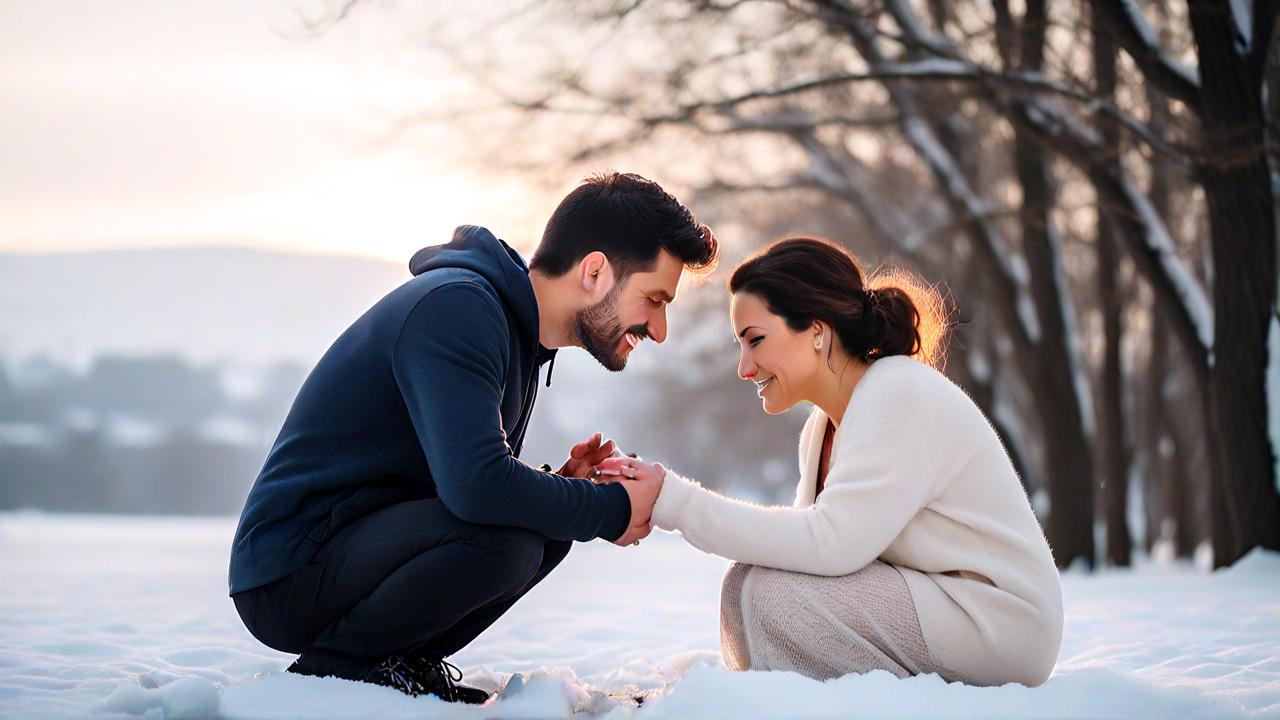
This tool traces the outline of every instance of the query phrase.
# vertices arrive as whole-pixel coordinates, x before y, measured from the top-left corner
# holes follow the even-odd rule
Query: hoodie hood
[[[508,309],[516,319],[521,333],[526,337],[535,339],[539,338],[539,317],[537,303],[528,275],[528,266],[520,254],[484,227],[465,225],[455,229],[452,240],[448,244],[425,247],[415,253],[409,263],[409,268],[414,277],[439,268],[462,268],[483,276],[499,294]]]

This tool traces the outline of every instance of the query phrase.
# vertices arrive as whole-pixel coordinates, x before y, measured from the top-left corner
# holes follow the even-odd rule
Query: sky
[[[410,144],[385,141],[385,128],[404,114],[446,103],[457,88],[448,71],[414,48],[408,23],[385,7],[361,8],[347,20],[317,37],[302,32],[298,12],[317,17],[325,7],[324,0],[129,0],[120,4],[71,0],[0,0],[0,252],[51,252],[136,247],[230,245],[339,254],[370,255],[402,262],[422,245],[446,241],[453,227],[467,222],[490,225],[523,248],[530,248],[541,228],[531,220],[551,213],[546,200],[513,179],[494,177],[467,164],[450,129],[438,128]]]

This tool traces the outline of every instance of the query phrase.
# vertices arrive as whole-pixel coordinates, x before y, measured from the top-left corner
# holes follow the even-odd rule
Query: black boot
[[[393,688],[411,696],[416,696],[432,691],[419,683],[417,669],[401,655],[390,655],[371,665],[363,662],[345,661],[318,657],[314,654],[305,653],[286,669],[289,673],[320,677],[336,677],[375,684]]]
[[[459,702],[467,704],[483,704],[490,697],[489,693],[477,688],[460,684],[462,673],[457,667],[441,659],[435,659],[418,655],[407,660],[414,671],[415,679],[424,688],[423,692],[432,694],[449,702]]]

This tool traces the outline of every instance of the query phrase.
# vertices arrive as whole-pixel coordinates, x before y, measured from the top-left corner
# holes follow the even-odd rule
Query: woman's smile
[[[763,396],[766,390],[772,383],[775,376],[771,375],[763,379],[753,379],[752,381],[756,384],[758,395]]]

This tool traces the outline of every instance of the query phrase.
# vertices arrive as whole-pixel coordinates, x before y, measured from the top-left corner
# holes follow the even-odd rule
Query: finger
[[[611,456],[616,452],[616,445],[611,445],[613,441],[609,441],[606,445],[589,454],[585,461],[592,465],[596,465]]]
[[[617,471],[633,463],[632,459],[624,457],[611,457],[602,459],[597,465],[598,470]]]
[[[601,437],[601,433],[597,432],[585,441],[577,444],[572,447],[570,453],[571,457],[575,459],[581,459],[587,456],[593,450],[597,447]]]
[[[646,523],[641,529],[636,539],[644,539],[648,537],[652,531],[653,527],[651,523]]]
[[[602,445],[596,450],[596,454],[602,458],[611,456],[617,451],[617,444],[614,440],[610,439]]]

